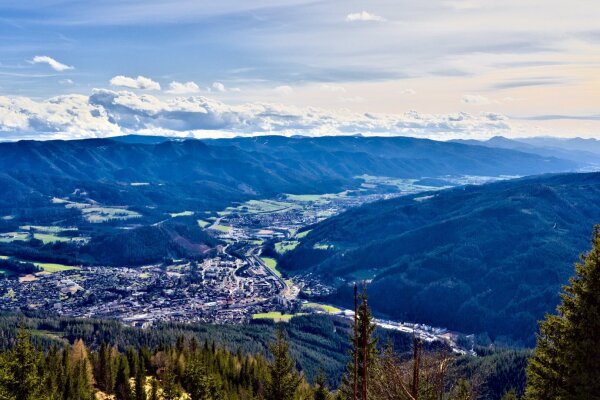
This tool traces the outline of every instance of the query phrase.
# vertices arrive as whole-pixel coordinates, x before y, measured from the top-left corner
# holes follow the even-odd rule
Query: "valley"
[[[508,177],[445,176],[430,180],[405,179],[385,177],[361,176],[362,183],[358,189],[323,195],[300,195],[284,194],[270,199],[252,200],[214,212],[187,210],[169,213],[167,218],[152,224],[158,226],[180,220],[194,222],[217,240],[215,248],[199,259],[171,259],[139,266],[126,265],[110,266],[81,264],[75,267],[53,268],[45,267],[42,271],[0,281],[0,310],[44,311],[63,316],[117,319],[129,325],[145,328],[164,322],[194,322],[228,324],[241,324],[257,319],[289,320],[292,316],[320,313],[350,317],[353,312],[306,300],[332,294],[336,289],[310,273],[283,277],[278,268],[278,258],[293,250],[309,232],[307,228],[351,208],[375,201],[473,183],[483,183]],[[22,225],[16,232],[3,233],[7,243],[39,240],[45,245],[69,243],[81,247],[90,241],[75,227]],[[469,351],[456,344],[457,334],[441,328],[434,328],[424,325],[376,319],[377,325],[402,332],[414,332],[427,341],[439,340],[449,344],[457,352]],[[52,199],[53,204],[79,210],[107,208],[90,201],[73,206],[73,201]],[[111,222],[126,232],[136,229],[135,221],[122,211]],[[115,212],[103,211],[105,221],[92,220],[82,211],[82,222],[98,224],[109,222]],[[22,257],[4,257],[26,262]]]
[[[508,228],[530,229],[540,211],[527,202],[538,195],[527,192],[510,196],[486,188],[519,188],[519,176],[531,173],[568,172],[592,167],[546,155],[461,143],[436,142],[408,137],[264,137],[201,141],[164,139],[130,143],[127,137],[101,140],[0,143],[0,254],[3,255],[0,310],[38,310],[73,317],[114,318],[140,327],[168,321],[246,323],[258,319],[289,320],[294,314],[331,313],[331,304],[346,313],[352,281],[366,281],[376,290],[371,305],[380,323],[405,328],[402,321],[481,335],[484,340],[530,340],[537,315],[553,306],[557,286],[568,273],[554,268],[537,287],[524,286],[517,301],[538,301],[536,306],[511,312],[505,288],[515,281],[504,279],[502,269],[480,293],[472,259],[481,245],[475,241],[483,227],[476,224],[456,238],[446,225],[463,224],[470,228],[472,221],[495,221],[490,227],[499,229],[498,238],[510,238]],[[569,248],[581,248],[584,236],[556,249],[567,266]],[[542,211],[572,200],[541,197]],[[496,211],[476,199],[480,189],[482,199],[503,205]],[[522,217],[509,217],[522,200]],[[138,160],[138,168],[130,169],[128,159]],[[556,235],[570,227],[556,224]],[[495,261],[476,257],[496,269]],[[474,318],[461,319],[459,308]],[[409,304],[411,312],[404,312],[402,304]]]

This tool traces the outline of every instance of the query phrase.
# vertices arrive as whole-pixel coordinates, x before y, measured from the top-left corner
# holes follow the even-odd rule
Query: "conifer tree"
[[[277,332],[276,340],[271,344],[270,349],[273,356],[273,360],[269,366],[269,375],[266,385],[265,396],[265,400],[293,400],[296,392],[300,384],[302,379],[296,370],[294,361],[289,354],[289,344],[286,339],[283,329],[281,327]]]
[[[0,399],[5,400],[16,400],[14,396],[10,391],[10,387],[12,383],[13,379],[12,375],[8,368],[0,368]],[[9,365],[10,362],[6,354],[0,354],[0,365],[5,366]]]
[[[165,369],[161,377],[161,385],[162,398],[165,400],[175,400],[180,398],[181,392],[173,366],[169,364]]]
[[[187,361],[184,379],[184,387],[189,394],[192,400],[204,400],[207,395],[206,380],[206,376],[207,372],[205,367],[200,359],[198,355],[194,355],[191,360]]]
[[[600,347],[598,337],[600,330],[600,225],[594,227],[591,251],[583,256],[580,262],[575,265],[576,276],[572,278],[561,294],[561,303],[557,308],[557,314],[547,316],[541,324],[536,347],[527,369],[527,384],[525,398],[529,400],[546,400],[559,399],[563,400],[596,399],[600,397]]]
[[[159,400],[159,385],[157,377],[153,377],[151,381],[150,391],[149,400]]]
[[[450,396],[450,400],[469,400],[473,399],[472,391],[469,382],[464,379],[460,379],[457,383]]]
[[[314,400],[330,400],[330,394],[326,384],[326,379],[322,369],[317,376],[315,382],[315,387],[316,385],[314,396]]]
[[[127,359],[125,356],[121,356],[116,377],[115,388],[115,395],[117,400],[132,400],[133,397],[129,380],[129,367]]]
[[[16,343],[11,355],[11,361],[9,364],[9,368],[12,373],[12,378],[8,384],[9,390],[18,400],[31,400],[40,398],[42,388],[39,368],[41,355],[37,351],[31,343],[29,334],[26,330],[22,329],[18,333]]]
[[[347,367],[347,371],[343,379],[340,390],[342,398],[350,400],[368,399],[368,384],[370,376],[370,369],[374,364],[377,351],[376,340],[373,336],[374,329],[373,318],[368,305],[368,298],[365,285],[364,284],[362,292],[358,298],[356,284],[355,286],[355,299],[356,307],[354,328],[352,332],[352,348],[350,352],[351,360]]]
[[[513,389],[512,389],[505,393],[501,399],[502,400],[518,400],[518,398],[515,390]]]
[[[59,351],[57,346],[53,345],[48,352],[44,360],[43,366],[44,370],[44,381],[43,385],[46,389],[46,393],[50,399],[57,399],[61,397],[62,379],[63,372],[60,363]],[[0,399],[4,398],[0,394]]]
[[[77,340],[70,349],[69,354],[69,361],[71,380],[72,389],[71,390],[71,395],[73,399],[83,400],[93,398],[94,394],[94,390],[93,386],[94,382],[92,367],[87,348],[82,340]]]
[[[137,365],[139,366],[136,371],[135,380],[135,400],[147,400],[146,389],[146,371],[144,359],[140,352]]]

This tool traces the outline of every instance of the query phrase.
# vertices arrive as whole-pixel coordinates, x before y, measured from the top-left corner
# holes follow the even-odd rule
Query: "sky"
[[[295,135],[402,135],[445,140],[458,138],[483,139],[498,135],[509,137],[550,136],[573,137],[600,137],[600,2],[593,0],[507,0],[499,1],[467,0],[391,1],[245,0],[93,0],[0,0],[0,140],[92,138],[128,134],[154,134],[201,138],[272,134]]]

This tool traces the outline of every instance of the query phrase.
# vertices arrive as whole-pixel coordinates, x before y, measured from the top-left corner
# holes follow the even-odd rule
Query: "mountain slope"
[[[316,272],[332,282],[341,277],[348,280],[372,277],[371,304],[377,312],[398,318],[445,326],[468,332],[487,332],[492,336],[505,335],[530,342],[538,320],[555,306],[559,287],[573,271],[573,263],[586,248],[593,224],[600,222],[600,173],[542,176],[471,187],[464,187],[373,203],[346,212],[314,226],[296,249],[286,254],[281,264],[289,273]],[[340,291],[346,304],[349,300],[347,286],[342,285]]]

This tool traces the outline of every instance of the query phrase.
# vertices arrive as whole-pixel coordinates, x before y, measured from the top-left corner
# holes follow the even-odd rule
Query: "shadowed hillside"
[[[358,278],[373,279],[371,286],[371,304],[376,312],[405,320],[412,320],[445,326],[466,332],[486,332],[493,337],[505,335],[532,343],[536,321],[556,306],[560,286],[566,282],[581,249],[586,249],[591,227],[600,220],[600,173],[543,176],[470,187],[462,187],[429,194],[422,194],[373,203],[346,212],[314,226],[296,249],[286,254],[280,265],[292,274],[313,270],[334,283],[339,277],[349,281]],[[349,291],[343,283],[340,290],[342,297],[336,296],[330,300],[349,304]]]

